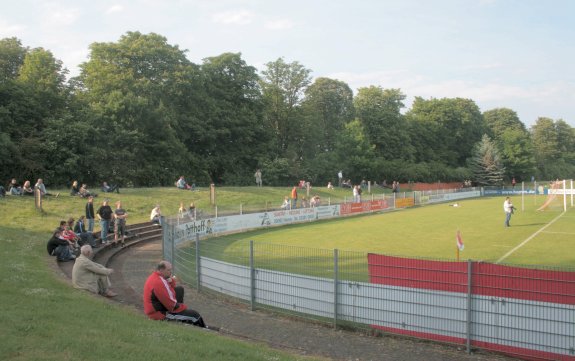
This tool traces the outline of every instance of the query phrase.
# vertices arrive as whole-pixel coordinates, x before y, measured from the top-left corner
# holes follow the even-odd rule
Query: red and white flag
[[[456,236],[456,240],[458,249],[461,251],[464,249],[464,244],[461,235],[460,231],[458,229]]]

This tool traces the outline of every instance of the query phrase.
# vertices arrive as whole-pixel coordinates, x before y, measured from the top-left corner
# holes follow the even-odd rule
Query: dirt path
[[[377,337],[341,330],[336,330],[325,325],[320,325],[298,320],[290,319],[263,311],[250,311],[244,304],[233,304],[194,290],[186,288],[186,304],[200,313],[208,325],[217,327],[222,335],[263,343],[275,348],[286,350],[297,354],[319,356],[334,360],[344,360],[365,361],[372,360],[417,361],[421,360],[438,361],[483,360],[514,360],[505,356],[483,353],[467,354],[464,349],[434,343],[391,336]],[[142,309],[141,293],[146,278],[161,257],[161,245],[153,243],[135,245],[112,258],[111,267],[116,270],[112,278],[114,289],[118,294],[117,301]]]

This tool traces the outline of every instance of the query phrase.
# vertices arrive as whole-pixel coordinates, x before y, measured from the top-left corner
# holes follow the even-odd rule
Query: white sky
[[[461,97],[473,99],[483,111],[503,106],[514,110],[529,128],[539,116],[565,120],[575,128],[575,0],[292,0],[288,1],[270,0],[27,0],[5,1],[0,12],[0,38],[18,37],[24,46],[46,48],[64,63],[72,75],[77,75],[79,64],[87,60],[89,45],[94,42],[115,42],[128,31],[154,32],[166,37],[169,43],[187,51],[188,59],[198,64],[205,58],[228,52],[240,52],[247,63],[262,71],[264,63],[283,57],[286,62],[297,61],[312,71],[312,77],[327,77],[345,81],[356,92],[357,88],[373,85],[385,88],[400,88],[407,97],[408,108],[416,95],[425,98]]]

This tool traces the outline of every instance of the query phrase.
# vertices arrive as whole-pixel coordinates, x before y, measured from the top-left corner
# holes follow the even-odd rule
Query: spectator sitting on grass
[[[117,192],[115,193],[120,193],[119,190],[119,186],[117,185],[108,185],[108,183],[107,182],[103,182],[101,189],[103,193],[111,193],[115,191]]]
[[[79,195],[80,190],[79,185],[77,180],[74,180],[72,184],[70,194],[71,196],[75,196]]]
[[[176,182],[176,187],[179,189],[185,190],[189,190],[192,188],[186,181],[184,176],[182,175]]]
[[[317,207],[321,205],[321,201],[319,196],[318,195],[314,195],[316,196],[313,196],[310,202],[310,206],[313,207]]]
[[[284,200],[280,208],[283,209],[290,209],[290,203],[289,198],[290,197],[286,196],[285,195]]]
[[[34,195],[34,190],[32,189],[30,181],[26,180],[22,188],[22,195]]]
[[[87,185],[83,183],[79,190],[79,196],[83,198],[93,197],[97,197],[97,195],[96,193],[92,193],[87,189]]]
[[[9,194],[14,195],[22,195],[22,189],[21,187],[15,178],[13,179],[12,179],[9,185]]]
[[[113,269],[107,268],[91,260],[92,253],[93,253],[91,245],[85,245],[81,247],[80,255],[76,260],[72,272],[72,283],[75,288],[87,290],[91,292],[99,294],[106,297],[113,297],[117,295],[108,288],[111,286],[108,276],[113,273]]]
[[[36,184],[34,188],[39,190],[41,196],[52,196],[52,194],[47,192],[47,191],[43,182],[43,179],[38,179]],[[58,197],[60,193],[58,193],[57,192],[56,197]]]

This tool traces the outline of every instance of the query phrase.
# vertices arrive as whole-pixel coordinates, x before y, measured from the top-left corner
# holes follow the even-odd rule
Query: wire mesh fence
[[[260,243],[210,237],[202,239],[198,238],[174,246],[164,245],[173,248],[172,259],[176,272],[190,286],[235,298],[251,305],[252,309],[264,309],[334,325],[405,335],[477,348],[499,351],[527,358],[571,360],[575,357],[575,270],[554,268],[538,269],[480,262],[409,258],[350,251],[343,251]]]
[[[248,214],[243,208],[225,209],[232,215],[224,216],[219,211],[203,213],[210,217],[174,218],[168,220],[164,229],[163,256],[172,262],[179,275],[187,284],[200,290],[219,293],[250,304],[253,309],[263,309],[331,324],[337,327],[349,327],[411,336],[465,346],[468,351],[477,348],[499,351],[521,357],[554,360],[575,360],[575,270],[495,264],[482,262],[411,258],[351,251],[331,250],[236,240],[232,237],[218,238],[213,236],[258,228],[368,212],[479,196],[482,192],[473,188],[447,191],[439,190],[369,196],[358,202],[343,202],[310,210],[302,209],[288,211],[266,210]]]

